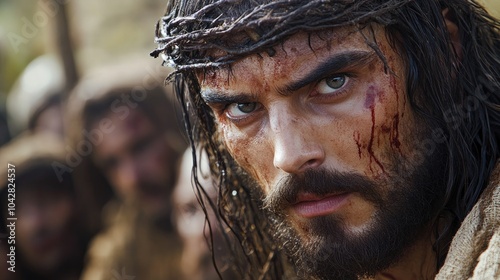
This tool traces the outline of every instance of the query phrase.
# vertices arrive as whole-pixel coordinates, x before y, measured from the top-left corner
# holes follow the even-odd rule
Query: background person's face
[[[42,273],[53,272],[54,270],[61,269],[61,265],[71,260],[73,256],[79,252],[77,246],[78,238],[78,234],[75,227],[75,202],[73,198],[69,193],[59,190],[53,190],[40,186],[34,186],[28,189],[20,189],[17,197],[18,205],[17,211],[18,219],[16,225],[16,238],[18,247],[27,264],[30,268]]]
[[[191,174],[190,169],[182,173],[175,189],[173,199],[175,206],[175,215],[176,227],[183,242],[183,249],[181,261],[183,271],[185,275],[186,279],[218,279],[212,260],[212,255],[208,246],[206,236],[211,236],[205,223],[205,213],[203,212],[191,185]],[[215,235],[219,232],[215,230]],[[212,218],[215,223],[213,215]]]
[[[286,233],[303,245],[299,250],[309,251],[311,259],[324,247],[335,248],[336,242],[345,247],[357,244],[361,252],[375,240],[385,234],[383,226],[391,225],[391,219],[397,219],[396,213],[401,210],[417,215],[422,211],[430,211],[430,206],[407,203],[411,197],[420,197],[424,186],[417,185],[414,172],[423,163],[414,158],[424,130],[422,125],[417,125],[405,92],[405,69],[402,60],[389,44],[383,30],[375,29],[378,46],[387,59],[388,65],[395,75],[384,69],[384,65],[359,32],[339,31],[317,35],[298,34],[275,48],[276,56],[250,56],[233,64],[229,74],[225,69],[207,73],[201,81],[202,95],[214,112],[225,144],[234,158],[258,184],[269,200],[274,201],[277,195],[286,194],[279,205],[270,205],[277,216],[278,224],[284,221],[287,227]],[[402,226],[414,236],[417,229],[422,228],[428,213],[422,213],[423,220],[416,221],[407,219],[410,224]],[[356,261],[358,251],[349,252],[349,248],[344,248],[345,254],[352,253],[352,260]],[[308,171],[319,171],[308,177],[304,177]],[[299,184],[292,184],[290,178],[298,179]],[[316,176],[328,179],[307,180]],[[334,180],[342,177],[343,185]],[[325,176],[329,172],[340,176]],[[307,185],[312,181],[322,185]],[[393,236],[387,234],[389,244]],[[408,246],[403,241],[399,246]]]
[[[163,134],[155,126],[142,111],[136,109],[131,111],[126,117],[111,112],[106,116],[113,124],[114,128],[111,132],[104,135],[102,142],[95,146],[94,157],[97,163],[103,170],[107,178],[117,193],[125,202],[139,205],[146,213],[154,215],[159,214],[167,207],[174,180],[174,167],[173,150],[168,144]]]
[[[192,159],[191,150],[188,149],[183,156],[176,185],[173,194],[173,201],[175,208],[175,221],[176,227],[183,242],[183,250],[181,260],[182,267],[185,279],[190,279],[194,280],[201,279],[207,280],[216,279],[220,279],[213,264],[212,255],[207,242],[210,238],[210,229],[205,220],[207,214],[211,225],[213,241],[211,245],[214,251],[219,270],[223,273],[227,268],[225,265],[226,259],[231,257],[224,241],[221,230],[219,226],[221,222],[217,217],[216,210],[212,209],[207,201],[205,205],[207,213],[204,212],[196,195],[192,183]],[[198,167],[198,178],[201,185],[207,193],[212,201],[216,201],[217,197],[217,193],[209,174],[208,158],[204,155],[197,155],[200,157]],[[227,271],[223,275],[231,279]],[[205,202],[206,198],[202,195]]]

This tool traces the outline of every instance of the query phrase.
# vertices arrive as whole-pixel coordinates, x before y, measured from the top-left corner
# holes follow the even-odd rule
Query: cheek
[[[408,152],[402,144],[405,140],[403,128],[404,124],[408,125],[409,123],[406,105],[406,99],[400,87],[392,77],[384,80],[387,83],[375,84],[369,85],[366,89],[365,96],[363,102],[363,112],[351,131],[351,147],[354,147],[350,158],[358,162],[365,175],[372,175],[377,176],[388,173],[394,155],[401,156]]]
[[[414,136],[415,121],[413,113],[407,101],[407,97],[401,80],[391,75],[388,84],[384,89],[387,93],[388,104],[381,114],[382,121],[379,128],[379,137],[388,151],[401,157],[405,158],[410,152],[411,154],[412,145],[415,141]]]
[[[249,137],[245,134],[235,129],[231,129],[231,125],[224,125],[224,124],[219,127],[221,128],[224,142],[229,152],[240,166],[254,179],[262,186],[269,186],[268,182],[270,181],[271,172],[275,169],[273,163],[274,155],[273,151],[261,134],[255,136]]]
[[[205,223],[205,217],[203,212],[201,212],[193,215],[187,214],[180,216],[177,223],[179,233],[183,239],[189,241],[203,239],[203,231]]]
[[[252,152],[250,152],[256,148],[252,144],[253,141],[248,137],[241,133],[237,132],[232,129],[230,125],[221,124],[221,128],[224,142],[229,152],[233,157],[239,165],[246,169],[252,164],[249,163],[253,162]]]

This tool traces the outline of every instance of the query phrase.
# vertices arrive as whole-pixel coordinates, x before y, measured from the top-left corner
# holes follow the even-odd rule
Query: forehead
[[[373,30],[374,34],[368,33],[368,30],[361,31],[354,27],[333,29],[312,33],[301,32],[294,35],[277,45],[273,47],[275,53],[272,57],[266,53],[252,54],[232,64],[229,69],[222,69],[208,70],[198,75],[198,79],[202,87],[202,90],[212,90],[225,89],[236,86],[242,86],[239,80],[244,80],[253,86],[255,83],[268,85],[280,83],[282,81],[298,78],[317,64],[327,57],[345,52],[354,51],[373,52],[373,50],[367,43],[366,38],[375,36],[379,45],[384,44],[385,38],[383,28],[375,26]]]
[[[107,115],[107,117],[114,126],[113,130],[108,137],[103,137],[108,138],[114,142],[118,139],[131,138],[137,138],[156,129],[153,124],[146,114],[143,111],[136,108],[137,109],[131,109],[126,116],[122,116],[112,112]]]

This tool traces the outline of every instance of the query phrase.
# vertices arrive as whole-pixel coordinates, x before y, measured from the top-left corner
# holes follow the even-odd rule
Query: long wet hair
[[[444,195],[437,208],[436,223],[437,240],[434,247],[438,257],[437,268],[441,266],[446,256],[449,242],[486,187],[499,155],[500,109],[500,24],[474,1],[462,0],[447,1],[429,0],[339,0],[335,1],[267,0],[174,0],[169,2],[165,16],[158,23],[156,33],[157,49],[151,53],[155,56],[162,55],[165,62],[177,70],[167,78],[173,82],[184,113],[185,124],[191,143],[205,150],[211,159],[211,171],[218,181],[219,193],[218,200],[202,207],[216,206],[223,220],[241,242],[245,258],[242,262],[250,263],[251,267],[241,272],[242,277],[280,279],[286,269],[286,262],[278,246],[273,241],[269,232],[269,222],[261,208],[261,192],[247,180],[222,143],[213,114],[200,95],[200,85],[195,74],[215,67],[230,67],[231,63],[251,54],[274,55],[274,48],[298,31],[313,32],[330,28],[355,26],[364,31],[374,24],[383,26],[392,45],[407,66],[406,79],[406,92],[413,109],[440,137],[429,136],[430,143],[445,146],[446,157]],[[457,25],[460,44],[454,45],[442,14],[447,8],[447,18]],[[374,36],[366,36],[366,42],[379,56],[382,61],[387,63],[378,47]],[[198,183],[194,172],[198,195],[204,195],[204,190]],[[221,55],[211,56],[212,50],[219,50]],[[422,147],[421,152],[429,157],[429,151]],[[444,225],[437,222],[445,219]]]

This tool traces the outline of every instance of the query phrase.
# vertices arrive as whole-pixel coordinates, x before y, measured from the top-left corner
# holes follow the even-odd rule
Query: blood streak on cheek
[[[401,143],[399,139],[399,123],[400,119],[399,104],[399,92],[396,83],[395,77],[391,74],[390,81],[390,85],[394,92],[396,97],[396,113],[393,117],[392,122],[392,128],[390,134],[390,139],[391,147],[392,147],[398,150],[401,155]]]
[[[375,155],[373,150],[373,146],[375,135],[375,121],[376,123],[375,114],[375,105],[377,97],[381,97],[384,92],[378,91],[373,85],[368,88],[366,95],[366,98],[364,104],[365,108],[369,109],[371,112],[371,119],[372,123],[370,139],[367,148],[370,160],[370,169],[372,172],[374,171],[372,167],[373,162],[378,165],[381,170],[385,173],[385,169],[379,160]]]
[[[360,135],[359,131],[354,131],[353,136],[354,139],[358,149],[358,153],[360,160],[362,156],[362,145],[360,141]]]
[[[399,114],[397,114],[393,117],[392,124],[392,129],[390,134],[391,146],[391,147],[396,148],[399,152],[401,155],[401,144],[399,140]]]

